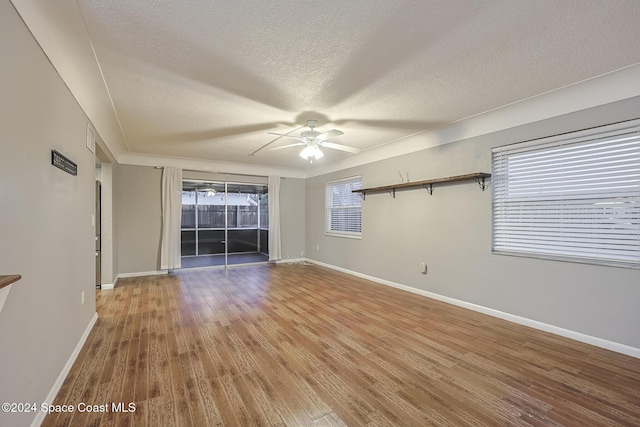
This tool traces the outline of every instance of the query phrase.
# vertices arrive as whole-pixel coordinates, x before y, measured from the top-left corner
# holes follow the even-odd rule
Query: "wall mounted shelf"
[[[478,172],[479,173],[473,173],[442,178],[395,184],[390,185],[353,190],[354,193],[360,193],[364,200],[367,193],[389,192],[395,199],[395,190],[400,189],[425,188],[431,195],[433,192],[433,185],[438,184],[463,181],[476,180],[483,192],[486,188],[485,178],[490,178],[491,174]]]
[[[11,284],[21,279],[21,275],[0,275],[0,289],[10,285]]]

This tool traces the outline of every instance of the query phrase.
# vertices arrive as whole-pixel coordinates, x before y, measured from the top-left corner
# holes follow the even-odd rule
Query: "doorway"
[[[182,268],[221,266],[256,263],[264,263],[268,261],[268,185],[258,184],[206,181],[184,180],[182,198],[181,246]]]

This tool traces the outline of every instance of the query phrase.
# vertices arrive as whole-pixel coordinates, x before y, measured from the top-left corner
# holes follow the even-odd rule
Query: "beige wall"
[[[161,170],[144,166],[118,165],[113,174],[114,190],[114,209],[117,261],[117,274],[145,273],[159,271],[159,266],[161,226]]]
[[[100,178],[101,184],[101,285],[113,285],[116,277],[114,265],[114,256],[118,255],[114,251],[113,236],[114,238],[113,201],[113,164],[104,162],[101,166],[101,174]]]
[[[283,259],[292,258],[300,258],[305,248],[305,179],[286,178],[281,180],[280,196],[281,208],[281,251]]]
[[[364,188],[400,182],[398,171],[413,181],[477,172],[490,172],[490,151],[491,147],[555,134],[636,117],[640,107],[638,98],[442,146],[307,180],[306,189],[306,249],[309,257],[324,263],[440,295],[640,349],[640,312],[636,303],[640,300],[640,270],[599,266],[496,255],[491,254],[491,191],[482,192],[474,182],[436,186],[432,196],[422,189],[398,191],[395,200],[385,193],[367,195],[363,205],[363,231],[361,240],[332,237],[324,235],[324,187],[325,181],[362,174]],[[428,275],[421,274],[418,268],[420,262],[428,263]]]
[[[17,14],[9,1],[1,0],[0,5],[0,123],[0,274],[17,273],[23,278],[12,286],[0,315],[0,402],[45,402],[95,314],[95,275],[94,230],[91,219],[94,209],[95,156],[85,147],[86,117]],[[50,161],[51,149],[56,149],[78,164],[78,176],[72,176],[52,166]],[[0,412],[0,426],[29,425],[37,417],[35,413],[11,414]],[[81,303],[81,292],[85,292],[85,303]]]
[[[159,270],[159,254],[161,230],[161,170],[146,166],[118,165],[114,170],[114,211],[117,260],[117,270],[119,275],[155,272]],[[286,178],[281,181],[281,203],[282,253],[284,257],[298,258],[304,249],[305,229],[304,223],[305,197],[305,185],[303,179]],[[185,172],[184,177],[193,179],[220,180],[227,179],[234,182],[266,183],[266,178],[242,177],[231,175],[216,175],[201,173]]]

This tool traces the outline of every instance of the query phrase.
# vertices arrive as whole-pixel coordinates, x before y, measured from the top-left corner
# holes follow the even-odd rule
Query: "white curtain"
[[[182,192],[182,170],[177,168],[169,167],[164,167],[162,178],[162,230],[161,253],[161,270],[171,270],[181,268],[181,234]]]
[[[269,220],[269,261],[277,261],[282,259],[281,250],[280,219],[280,182],[281,178],[277,176],[268,176],[268,198]]]

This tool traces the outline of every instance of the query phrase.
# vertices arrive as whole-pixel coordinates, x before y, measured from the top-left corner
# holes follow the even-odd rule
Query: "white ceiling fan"
[[[273,148],[270,150],[279,150],[296,146],[305,146],[299,154],[304,159],[312,162],[325,156],[320,148],[327,148],[334,149],[351,153],[358,153],[360,149],[328,141],[327,139],[343,135],[342,131],[335,129],[323,133],[315,130],[317,124],[317,120],[308,120],[306,125],[310,130],[301,131],[300,136],[289,135],[293,132],[303,127],[299,127],[285,134],[281,134],[272,132],[268,133],[279,137],[252,153],[253,154],[280,138],[285,137],[295,139],[299,141],[295,143]]]

